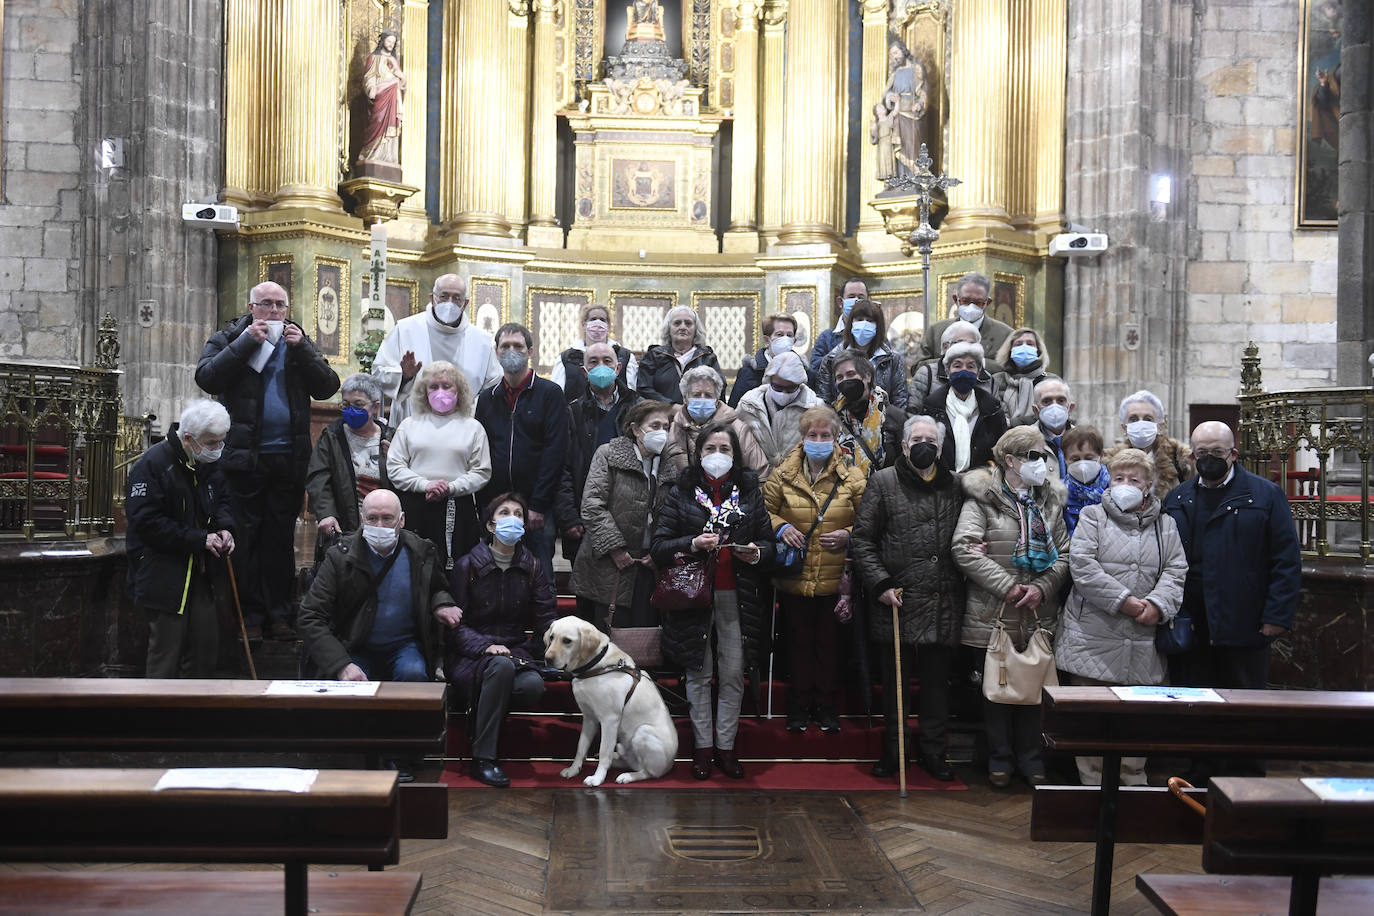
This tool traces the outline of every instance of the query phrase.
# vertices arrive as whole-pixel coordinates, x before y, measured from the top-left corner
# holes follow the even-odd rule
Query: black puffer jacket
[[[643,397],[671,403],[682,403],[681,379],[685,372],[700,366],[708,366],[723,374],[713,350],[708,346],[698,347],[684,370],[670,347],[656,345],[649,348],[640,360],[637,377],[637,391]]]
[[[763,607],[761,596],[774,555],[771,526],[762,491],[753,478],[752,472],[744,471],[749,479],[741,486],[740,507],[744,519],[729,530],[729,543],[757,543],[763,548],[760,562],[753,567],[735,558],[732,567],[736,579],[745,667],[757,666],[765,651],[767,609]],[[707,510],[695,500],[694,489],[704,485],[698,469],[688,469],[667,496],[660,511],[652,541],[651,554],[659,568],[668,566],[677,553],[692,554],[691,540],[704,531],[708,517]],[[709,638],[711,609],[664,613],[662,642],[665,655],[688,671],[702,667]],[[728,499],[732,489],[726,489],[723,496]]]
[[[993,447],[1008,428],[1008,422],[999,400],[980,387],[974,387],[973,393],[977,401],[977,417],[971,432],[970,463],[968,471],[985,466],[993,461]],[[940,465],[950,471],[955,470],[956,450],[953,431],[945,401],[951,387],[946,383],[939,386],[924,401],[924,413],[945,425],[945,435],[940,458]]]
[[[245,332],[252,320],[251,315],[243,315],[209,338],[195,372],[196,384],[224,404],[232,420],[220,465],[231,472],[251,472],[256,469],[265,387],[262,375],[251,368],[249,362],[258,353],[260,344]],[[312,449],[310,438],[310,399],[326,400],[339,391],[340,379],[307,335],[300,342],[287,348],[285,376],[291,420],[293,468],[297,481],[303,481]]]

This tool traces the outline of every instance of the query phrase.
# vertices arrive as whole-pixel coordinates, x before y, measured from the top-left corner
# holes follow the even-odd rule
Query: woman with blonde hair
[[[1009,425],[1025,425],[1034,422],[1035,387],[1046,379],[1060,379],[1059,375],[1049,372],[1050,358],[1040,334],[1032,328],[1022,327],[1014,330],[1006,339],[992,359],[1001,367],[1000,399]]]
[[[417,376],[410,395],[411,414],[398,427],[387,456],[387,473],[400,498],[405,518],[405,527],[434,542],[446,568],[451,568],[454,557],[466,554],[476,543],[480,534],[473,495],[489,482],[492,470],[488,439],[484,428],[472,417],[473,397],[464,373],[448,361],[428,362]]]

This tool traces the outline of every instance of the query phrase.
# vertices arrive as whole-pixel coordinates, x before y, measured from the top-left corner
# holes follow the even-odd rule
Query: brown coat
[[[742,453],[742,466],[758,474],[761,481],[766,478],[771,470],[767,456],[756,440],[749,425],[737,412],[722,401],[718,401],[716,413],[705,423],[699,425],[688,414],[685,405],[679,404],[673,409],[668,441],[663,452],[663,465],[672,467],[675,472],[681,472],[690,464],[694,456],[697,436],[706,425],[718,423],[731,426],[739,440]]]

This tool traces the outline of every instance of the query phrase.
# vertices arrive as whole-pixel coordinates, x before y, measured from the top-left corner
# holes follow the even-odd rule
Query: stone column
[[[451,230],[480,235],[509,236],[510,224],[503,214],[507,200],[506,143],[499,135],[507,123],[505,105],[510,82],[506,64],[508,7],[505,0],[468,0],[462,4],[448,3],[444,19],[443,54],[446,63],[441,93],[442,123],[441,219]]]
[[[1369,142],[1374,133],[1374,31],[1369,3],[1346,3],[1343,8],[1341,68],[1342,76],[1339,129],[1337,305],[1337,367],[1339,384],[1349,386],[1368,385],[1371,380],[1368,358],[1374,350],[1374,159]]]
[[[868,141],[867,127],[872,117],[871,112],[887,82],[888,68],[888,0],[862,0],[863,45],[861,111],[860,125],[861,129],[859,175],[860,197],[858,231],[872,230],[884,233],[884,223],[880,213],[866,204],[884,189],[883,183],[876,178],[876,146]],[[932,98],[930,104],[937,104]]]
[[[341,6],[336,0],[261,0],[263,23],[257,37],[264,43],[265,61],[257,76],[264,86],[266,119],[261,146],[265,151],[266,187],[274,196],[274,207],[309,206],[342,209],[337,187],[339,180],[338,140],[339,40]]]
[[[785,91],[786,35],[789,5],[788,0],[765,0],[762,13],[761,57],[762,69],[760,81],[761,133],[759,174],[766,176],[782,175],[783,164]],[[775,238],[782,221],[782,207],[783,181],[764,181],[761,187],[760,204],[761,236]]]
[[[944,225],[950,229],[973,227],[1001,228],[1010,226],[1007,208],[1010,56],[1011,49],[1009,11],[1005,0],[962,0],[953,7],[952,71],[948,83],[951,99],[950,151],[948,173],[963,179],[963,184],[949,191],[951,212]]]
[[[529,94],[531,90],[529,34],[530,5],[528,0],[509,0],[507,46],[513,80],[507,91],[508,117],[507,135],[511,140],[505,147],[508,161],[507,196],[504,212],[514,234],[520,235],[528,217],[527,203],[529,147],[527,141],[530,129],[529,108]]]
[[[844,5],[841,0],[792,0],[787,42],[788,64],[784,81],[786,113],[784,128],[783,171],[776,176],[783,186],[783,212],[778,244],[842,243],[843,213],[843,88],[840,77],[847,59]]]
[[[758,251],[758,178],[760,125],[759,114],[759,16],[762,8],[759,0],[733,0],[737,21],[735,40],[735,90],[734,94],[730,224],[724,241],[725,251]]]
[[[531,110],[530,205],[531,216],[528,243],[533,246],[562,248],[563,233],[556,220],[557,141],[554,28],[554,18],[562,0],[535,0],[534,70],[528,86],[533,94]]]
[[[401,138],[401,160],[404,184],[419,188],[417,192],[403,202],[401,208],[402,215],[425,220],[427,108],[426,100],[428,48],[427,32],[429,0],[405,0],[401,40],[402,62],[407,83]]]

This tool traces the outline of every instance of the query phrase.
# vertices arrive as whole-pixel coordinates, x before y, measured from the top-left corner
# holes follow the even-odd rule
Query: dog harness
[[[632,676],[632,684],[625,697],[623,707],[627,706],[630,700],[642,679],[644,672],[641,668],[621,663],[594,671],[591,670],[605,657],[609,648],[609,642],[588,662],[569,672],[573,679],[582,679],[617,673],[624,673]]]

